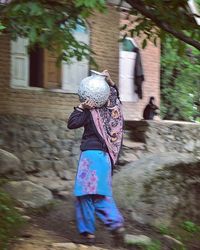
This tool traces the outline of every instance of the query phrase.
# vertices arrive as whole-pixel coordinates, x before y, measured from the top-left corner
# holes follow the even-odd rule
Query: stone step
[[[89,246],[81,244],[75,244],[71,242],[66,242],[68,243],[53,243],[51,246],[50,250],[105,250],[107,249],[103,248],[95,246]]]

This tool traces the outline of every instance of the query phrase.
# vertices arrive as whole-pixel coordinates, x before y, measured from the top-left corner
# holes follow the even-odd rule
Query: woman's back
[[[93,121],[92,118],[91,112],[88,110],[87,109],[83,111],[75,108],[74,112],[73,112],[69,118],[68,123],[68,128],[70,129],[74,129],[82,127],[84,127],[84,131],[82,137],[80,148],[82,151],[89,150],[100,150],[108,152],[107,151],[107,147],[104,140],[103,139],[99,134],[97,131]]]

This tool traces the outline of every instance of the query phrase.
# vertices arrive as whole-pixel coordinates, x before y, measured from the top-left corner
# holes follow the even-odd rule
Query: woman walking
[[[76,212],[77,226],[80,233],[85,238],[85,243],[92,244],[95,242],[95,213],[117,239],[122,238],[124,229],[123,226],[124,221],[122,216],[118,209],[112,196],[112,169],[117,161],[122,142],[123,126],[123,120],[121,108],[121,103],[118,95],[118,91],[107,70],[101,72],[106,75],[106,79],[110,87],[110,95],[107,103],[102,108],[95,108],[94,104],[91,100],[87,100],[76,107],[70,116],[68,122],[68,129],[75,129],[84,126],[84,131],[80,147],[81,153],[75,182],[74,193],[76,197]]]

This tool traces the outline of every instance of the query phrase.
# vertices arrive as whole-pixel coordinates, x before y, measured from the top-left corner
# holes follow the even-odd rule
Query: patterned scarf
[[[110,87],[110,95],[107,103],[103,107],[90,110],[93,118],[94,123],[98,132],[104,140],[107,146],[109,154],[111,158],[113,165],[115,165],[117,161],[122,142],[123,134],[123,118],[120,100],[119,101],[117,91],[114,87]]]

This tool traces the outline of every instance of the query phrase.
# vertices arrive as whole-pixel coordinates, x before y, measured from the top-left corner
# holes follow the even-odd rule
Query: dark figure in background
[[[157,111],[159,110],[158,105],[157,107],[154,103],[155,99],[154,97],[150,97],[149,103],[146,106],[143,112],[143,118],[146,120],[153,120],[154,118],[154,116],[158,114]]]

